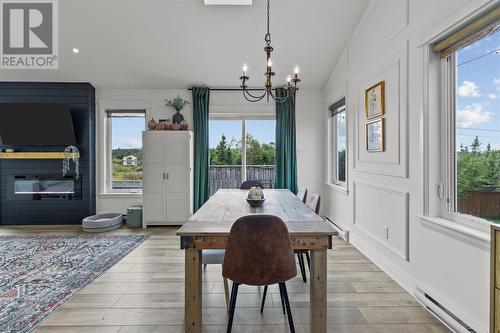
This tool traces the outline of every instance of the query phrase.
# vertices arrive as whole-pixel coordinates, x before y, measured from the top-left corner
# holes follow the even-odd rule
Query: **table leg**
[[[311,332],[318,333],[327,333],[327,249],[319,249],[317,250],[312,250],[311,255],[312,263],[310,281],[310,322]]]
[[[185,253],[185,333],[201,333],[202,329],[202,296],[201,251],[197,249],[186,248]]]

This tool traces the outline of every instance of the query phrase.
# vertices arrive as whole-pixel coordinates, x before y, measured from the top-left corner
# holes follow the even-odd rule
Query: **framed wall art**
[[[371,119],[371,118],[383,115],[385,112],[385,82],[381,81],[375,85],[365,90],[365,114],[367,119]]]
[[[369,121],[365,125],[366,149],[369,152],[381,152],[385,150],[385,123],[383,117],[375,120]]]

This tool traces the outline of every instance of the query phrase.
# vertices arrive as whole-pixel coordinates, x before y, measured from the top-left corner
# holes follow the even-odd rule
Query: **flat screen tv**
[[[36,104],[26,103],[12,104],[0,103],[0,144],[7,146],[66,146],[75,144],[75,137],[70,107],[65,104]]]

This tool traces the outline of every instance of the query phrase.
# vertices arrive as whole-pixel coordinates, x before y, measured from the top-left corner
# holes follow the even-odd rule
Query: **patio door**
[[[262,182],[265,188],[275,188],[275,118],[268,116],[246,116],[226,117],[214,117],[210,119],[210,140],[209,144],[210,154],[210,195],[214,194],[218,189],[231,188],[239,188],[242,181],[249,180],[258,180]]]

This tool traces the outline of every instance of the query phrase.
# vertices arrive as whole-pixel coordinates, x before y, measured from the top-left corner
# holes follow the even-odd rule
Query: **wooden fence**
[[[218,189],[235,188],[239,188],[242,181],[242,177],[241,173],[242,169],[242,165],[224,165],[220,166],[210,166],[209,176],[210,182],[210,195],[214,194]],[[265,188],[275,188],[275,165],[260,165],[256,166],[246,166],[246,180],[258,180],[262,182]]]
[[[492,192],[488,192],[474,191],[468,193],[463,197],[458,197],[458,211],[462,213],[471,215],[481,217],[496,219],[500,219],[500,191]]]

